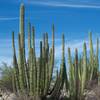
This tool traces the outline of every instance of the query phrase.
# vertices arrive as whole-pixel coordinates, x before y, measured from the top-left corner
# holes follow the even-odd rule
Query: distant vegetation
[[[13,71],[14,67],[13,69],[12,67],[7,65],[6,63],[2,63],[2,66],[0,66],[0,88],[4,90],[8,90],[12,92],[13,90],[13,84],[12,79],[14,78],[12,78],[14,75],[14,69]]]

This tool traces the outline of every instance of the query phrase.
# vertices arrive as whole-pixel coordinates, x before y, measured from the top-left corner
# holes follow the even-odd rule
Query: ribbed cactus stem
[[[25,40],[24,27],[24,13],[25,7],[24,9],[24,4],[22,2],[20,9],[20,26],[19,24],[20,28],[19,26],[20,30],[21,37],[20,35],[21,41],[21,47],[24,48],[25,48]]]
[[[33,54],[33,68],[34,72],[33,70],[34,83],[34,91],[36,91],[37,83],[37,71],[36,62],[36,58],[35,45],[35,29],[33,25],[32,27],[32,42]]]
[[[84,43],[83,48],[83,68],[82,75],[82,79],[81,83],[82,81],[81,94],[83,94],[85,86],[86,86],[86,80],[88,76],[87,75],[87,69],[88,71],[87,66],[87,54],[86,43]]]
[[[33,48],[31,48],[30,51],[29,60],[30,72],[30,95],[34,95],[34,85],[33,72]]]
[[[19,71],[19,79],[20,87],[20,91],[23,92],[24,90],[24,77],[23,70],[24,72],[23,67],[23,51],[21,47],[21,41],[20,34],[18,35],[19,47],[19,57],[18,61]]]
[[[18,74],[19,76],[19,71],[17,61],[16,54],[15,45],[14,36],[14,32],[12,32],[12,42],[13,54],[13,62],[14,70],[14,74],[15,82],[14,82],[16,86],[16,91],[18,91],[19,87],[19,78]]]
[[[96,77],[98,83],[98,79],[99,69],[99,38],[97,38],[97,42],[96,51]]]
[[[44,91],[44,95],[47,94],[48,90],[48,88],[49,76],[48,63],[46,63],[45,76],[45,86]]]
[[[30,50],[31,46],[31,24],[32,23],[28,22],[28,47]]]
[[[62,36],[62,61],[66,60],[65,59],[65,42],[64,33]]]
[[[69,47],[68,50],[68,58],[69,72],[69,82],[70,96],[71,100],[75,99],[73,98],[75,95],[75,73],[73,63],[72,64],[71,51]]]
[[[62,34],[62,56],[61,69],[61,77],[64,78],[62,76],[64,69],[65,58],[65,54],[64,41],[65,41],[64,38],[64,34]]]
[[[93,75],[94,71],[93,71],[95,66],[93,65],[94,59],[93,47],[92,38],[92,33],[90,31],[89,35],[89,39],[90,49],[90,80],[94,79],[93,78]]]
[[[68,80],[66,67],[65,58],[65,38],[63,33],[62,36],[62,61],[63,73],[63,83],[64,81],[63,86],[63,90],[65,90],[67,91],[68,89]],[[64,85],[65,85],[65,89],[64,89]]]
[[[46,59],[45,57],[47,63],[48,61],[48,56],[49,52],[48,48],[49,50],[48,45],[48,33],[46,33],[45,37],[46,35],[45,41],[45,45],[46,45],[45,49],[46,57],[45,55]]]
[[[65,38],[63,33],[62,36],[62,60],[64,64],[65,56]]]
[[[15,56],[15,42],[14,39],[15,41],[14,36],[14,32],[12,32],[12,43],[13,53]]]
[[[53,67],[54,65],[54,59],[55,49],[54,45],[55,41],[55,30],[54,25],[53,23],[52,30],[52,47],[53,59]]]
[[[41,77],[39,84],[41,88],[41,94],[43,92],[44,84],[44,72],[45,74],[44,70],[44,66],[41,64],[43,64],[42,57],[43,59],[42,50],[42,41],[40,41],[40,61],[39,70],[40,74],[39,72],[40,76],[40,79]]]
[[[81,82],[82,78],[81,75],[82,77],[83,67],[83,57],[82,59],[83,55],[81,56],[80,54],[79,61],[79,71],[78,69],[79,73],[79,79]],[[87,78],[88,78],[88,77],[87,76]]]
[[[40,82],[41,78],[40,77],[41,73],[40,75],[40,58],[38,58],[37,61],[37,88],[36,95],[39,95],[40,93],[40,84],[41,86]]]
[[[79,50],[75,49],[75,94],[76,92],[75,96],[75,100],[78,100],[79,87],[79,82],[78,69],[78,51]]]
[[[45,46],[46,35],[47,34],[43,33],[43,44],[44,48]]]
[[[93,57],[93,48],[92,37],[92,33],[90,31],[89,36],[90,45],[89,43],[90,47],[90,61],[92,61]]]
[[[42,62],[43,64],[42,59],[42,41],[40,41],[40,57],[38,58],[37,71],[37,95],[41,95],[42,92],[43,94],[44,82],[44,68],[43,67],[45,66],[42,66]]]
[[[28,18],[28,64],[26,64],[26,69],[27,79],[27,83],[28,91],[30,91],[30,79],[29,81],[30,75],[30,69],[29,71],[30,63],[30,57],[29,59],[30,55],[31,43],[31,24]]]
[[[99,62],[98,63],[99,56],[98,58],[99,52],[99,38],[98,37],[96,43],[97,41],[96,51],[96,58],[98,64]]]
[[[23,78],[23,83],[25,88],[27,86],[26,82],[27,83],[26,75],[27,77],[26,72],[26,68],[27,70],[26,65],[25,51],[25,38],[24,25],[24,16],[25,10],[24,5],[22,2],[20,9],[20,26],[19,24],[20,28],[20,44],[21,48],[20,46],[21,50],[20,48],[21,53],[20,51],[21,55],[20,58],[21,56],[21,60],[20,64],[21,62],[21,66],[23,77],[22,75]]]
[[[33,25],[32,27],[32,46],[34,54],[35,56],[35,29]]]
[[[49,67],[50,65],[49,72],[49,81],[50,79],[49,86],[52,79],[53,70],[54,66],[55,57],[54,53],[55,55],[55,45],[54,47],[55,42],[54,31],[55,33],[54,24],[52,27],[52,50],[51,48],[50,53],[49,58],[50,56],[49,61]]]
[[[47,49],[48,47],[48,33],[46,33],[45,35],[46,39],[45,37],[45,43]]]

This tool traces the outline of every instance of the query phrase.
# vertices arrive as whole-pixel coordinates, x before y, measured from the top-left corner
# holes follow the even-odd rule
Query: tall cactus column
[[[72,64],[71,51],[69,47],[68,49],[68,58],[69,72],[69,87],[70,95],[70,99],[73,100],[73,99],[75,95],[75,75],[74,77],[75,73],[73,63]]]
[[[98,79],[99,67],[99,39],[97,37],[96,44],[96,53],[94,59],[95,59],[94,62],[95,64],[94,65],[93,78],[93,79],[97,80],[96,81],[98,85]]]
[[[20,38],[20,33],[19,36],[19,40],[18,38],[19,44],[19,52],[18,61],[19,73],[19,78],[20,88],[20,92],[23,92],[24,88],[24,81],[25,83],[24,78],[24,71],[23,67],[24,69],[23,62],[23,52],[21,51],[23,51],[21,47]]]
[[[86,43],[84,43],[83,48],[83,69],[82,74],[81,87],[81,96],[84,92],[84,89],[86,85],[86,81],[88,78],[87,79],[88,75],[88,74],[87,70],[88,72],[87,65],[87,52]]]
[[[26,76],[27,78],[26,73],[26,64],[25,51],[25,39],[24,26],[24,5],[22,2],[20,9],[20,23],[19,27],[20,25],[19,29],[20,27],[19,40],[19,59],[17,60],[19,60],[18,64],[19,68],[19,72],[20,76],[19,74],[20,78],[20,85],[21,91],[25,91],[27,87],[27,82],[26,78],[27,80]]]
[[[78,68],[78,51],[79,50],[75,49],[75,94],[76,92],[75,96],[75,100],[78,100],[79,87],[79,81]]]
[[[99,71],[99,38],[97,38],[97,42],[96,53],[96,75],[97,81],[98,83],[98,79],[99,75],[98,77]]]
[[[62,80],[63,84],[61,85],[63,85],[63,89],[67,91],[68,89],[68,80],[66,67],[65,58],[65,38],[63,33],[62,35],[62,69],[63,73],[62,76]],[[65,86],[66,89],[64,89],[64,84]]]
[[[14,69],[14,73],[15,77],[14,75],[15,79],[15,83],[14,81],[15,85],[16,92],[18,92],[19,88],[20,88],[19,83],[19,79],[18,75],[19,77],[19,72],[17,60],[16,56],[15,43],[14,36],[14,32],[12,32],[12,42],[13,54],[13,63]]]
[[[55,45],[54,47],[55,43],[55,29],[53,24],[52,29],[52,48],[50,49],[49,60],[48,62],[49,66],[49,76],[48,74],[49,78],[49,87],[52,79],[52,78],[54,66],[55,56]]]
[[[29,20],[28,25],[28,47],[30,50],[31,46],[31,24]]]
[[[19,28],[20,30],[19,31],[21,35],[21,47],[24,48],[25,48],[25,44],[23,43],[25,43],[25,39],[24,28],[24,15],[25,11],[23,10],[25,10],[24,5],[22,2],[20,9],[20,23]]]
[[[90,51],[90,67],[89,65],[90,69],[89,68],[90,72],[90,80],[94,79],[93,78],[93,75],[94,65],[93,61],[94,63],[94,55],[93,48],[92,37],[92,33],[90,31],[89,35],[89,39]]]

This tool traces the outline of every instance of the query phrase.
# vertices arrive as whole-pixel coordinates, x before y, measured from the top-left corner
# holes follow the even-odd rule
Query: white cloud
[[[65,55],[67,58],[68,52],[68,48],[72,49],[71,50],[71,53],[73,57],[74,55],[76,47],[77,48],[80,55],[81,55],[81,54],[83,51],[83,45],[85,41],[87,48],[87,52],[91,51],[90,50],[89,45],[89,41],[87,40],[81,41],[83,40],[73,40],[75,41],[70,41],[65,43]],[[55,57],[61,59],[62,51],[62,47],[61,43],[55,47]],[[96,50],[96,42],[94,39],[93,44],[93,48],[95,52]],[[100,48],[100,43],[99,46]]]
[[[1,66],[3,62],[9,64],[7,65],[12,65],[12,57],[10,56],[8,57],[4,56],[0,56],[0,66]]]
[[[0,44],[1,42],[0,47],[0,64],[3,62],[7,62],[10,66],[12,63],[12,40],[7,40],[5,39],[3,40],[4,39],[0,40]],[[73,57],[74,56],[75,48],[77,48],[80,54],[83,50],[83,45],[84,41],[80,40],[72,40],[74,41],[70,41],[66,42],[65,47],[66,47],[65,50],[66,61],[67,59],[68,47],[72,48],[71,49],[71,53]],[[55,44],[55,59],[59,60],[57,61],[60,62],[61,61],[62,51],[61,39],[56,39]],[[39,43],[39,40],[41,40],[41,39],[37,39],[36,42],[36,52],[38,57],[39,55],[39,50],[40,52],[39,45],[40,47]],[[17,56],[18,54],[18,40],[17,39],[15,40],[16,46]],[[26,45],[26,53],[28,56],[28,48],[27,50],[28,46],[27,48],[28,42],[27,40],[25,41]],[[87,51],[89,51],[89,44],[88,40],[85,40],[87,45]],[[93,41],[94,51],[96,48],[96,41]],[[51,39],[49,41],[51,47],[51,45],[52,40]]]
[[[14,20],[18,20],[20,18],[18,17],[0,17],[0,21],[5,21]]]
[[[76,8],[91,8],[100,9],[100,5],[99,5],[92,3],[88,4],[84,4],[80,3],[81,4],[75,3],[74,5],[74,3],[60,2],[56,2],[50,1],[52,2],[46,1],[45,2],[43,1],[44,2],[38,1],[37,2],[35,1],[30,3],[33,3],[31,4],[42,5],[56,7],[63,7]]]

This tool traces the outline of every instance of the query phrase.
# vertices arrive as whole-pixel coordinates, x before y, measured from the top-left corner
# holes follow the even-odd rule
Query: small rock
[[[0,99],[0,100],[4,100],[1,96]]]
[[[12,93],[12,95],[11,93],[7,99],[8,100],[17,100],[17,99],[16,95]]]
[[[86,92],[85,95],[85,100],[100,100],[100,86],[95,87],[93,90],[91,90]]]

